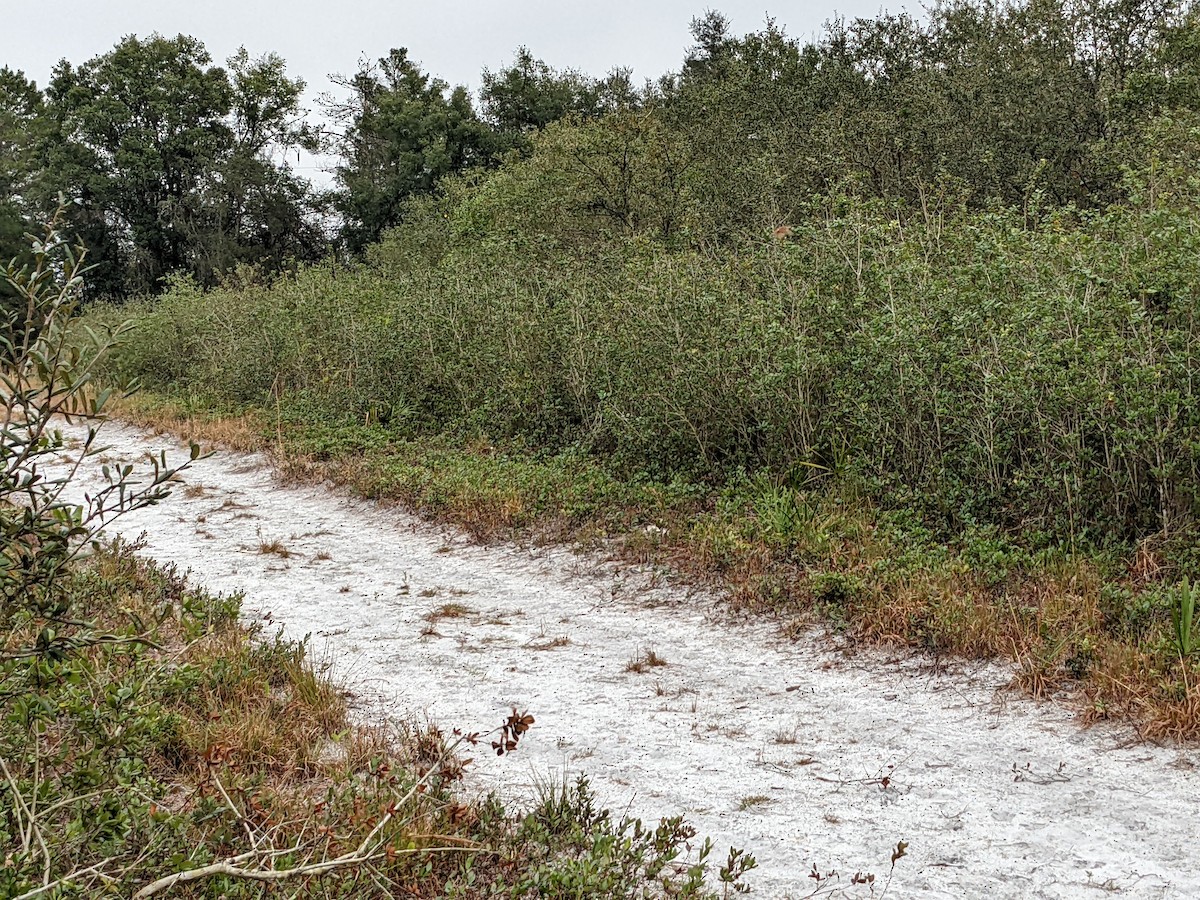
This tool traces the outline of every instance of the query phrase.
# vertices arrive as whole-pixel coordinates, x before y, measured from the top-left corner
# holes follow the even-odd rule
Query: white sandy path
[[[534,714],[537,724],[510,759],[477,753],[473,783],[525,802],[537,781],[585,773],[605,804],[646,818],[682,814],[723,853],[730,844],[753,851],[761,866],[748,877],[758,897],[805,896],[813,889],[809,869],[838,870],[848,896],[869,896],[847,882],[859,870],[885,877],[896,841],[910,842],[887,896],[932,898],[1131,897],[1200,897],[1197,752],[1135,744],[1114,729],[1081,730],[1064,707],[1021,701],[997,692],[1009,676],[995,665],[934,674],[922,661],[831,654],[819,641],[779,641],[769,624],[727,624],[713,598],[666,586],[645,574],[558,549],[477,546],[455,533],[330,489],[280,486],[264,458],[224,452],[194,465],[185,481],[206,491],[197,497],[178,490],[166,503],[122,520],[112,530],[131,538],[146,531],[148,554],[191,571],[193,580],[217,592],[245,591],[247,616],[267,615],[294,638],[311,634],[316,656],[326,655],[375,717],[427,716],[447,727],[490,729],[513,707]],[[174,439],[113,424],[103,430],[109,458],[133,461],[148,450],[184,454]],[[423,635],[428,612],[449,601],[470,607],[470,616],[436,622],[437,636]],[[651,648],[670,663],[640,675],[625,671],[626,663]],[[287,559],[259,553],[259,544],[278,539],[293,556]],[[560,635],[570,643],[542,650]]]

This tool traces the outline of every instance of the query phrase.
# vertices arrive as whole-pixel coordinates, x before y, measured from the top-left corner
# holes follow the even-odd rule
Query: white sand
[[[761,866],[747,877],[758,897],[807,896],[816,887],[809,870],[840,872],[837,895],[869,897],[868,887],[849,884],[856,870],[886,879],[897,840],[910,842],[887,893],[888,898],[1200,897],[1198,752],[1134,743],[1125,730],[1080,728],[1067,708],[1019,699],[1001,689],[1010,675],[998,665],[934,672],[927,661],[832,653],[820,636],[794,644],[778,640],[770,624],[730,625],[714,598],[663,585],[666,579],[560,550],[475,546],[459,534],[425,524],[405,512],[351,499],[342,491],[280,486],[262,457],[223,453],[194,465],[185,482],[206,492],[189,498],[180,490],[165,504],[123,519],[111,530],[130,538],[148,532],[147,554],[190,570],[194,581],[219,592],[246,591],[245,615],[268,617],[293,637],[311,635],[314,657],[330,659],[373,718],[427,716],[448,728],[493,728],[513,706],[538,720],[513,757],[497,760],[481,747],[471,784],[526,802],[536,782],[584,773],[606,806],[650,819],[679,813],[716,842],[721,860],[729,844],[754,852]],[[109,457],[132,461],[148,450],[184,455],[176,440],[113,424],[102,431]],[[426,615],[447,602],[469,607],[468,616],[437,621],[430,636]],[[670,664],[636,675],[625,665],[651,649]],[[291,557],[260,554],[261,543],[279,540]]]

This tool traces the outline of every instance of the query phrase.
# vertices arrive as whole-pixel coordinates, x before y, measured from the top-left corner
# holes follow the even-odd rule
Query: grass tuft
[[[631,673],[642,674],[654,668],[666,667],[670,664],[652,648],[638,653],[636,657],[626,663],[624,670]]]

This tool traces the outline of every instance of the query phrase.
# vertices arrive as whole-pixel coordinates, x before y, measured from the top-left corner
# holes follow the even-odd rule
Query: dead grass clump
[[[626,663],[624,671],[637,674],[643,674],[653,668],[665,667],[670,664],[652,648],[638,653],[635,658]]]
[[[1082,691],[1087,721],[1130,719],[1137,723],[1141,736],[1152,740],[1194,740],[1200,732],[1200,661],[1193,658],[1183,659],[1150,645],[1136,647],[1111,639],[1102,642],[1096,649],[1092,676],[1084,682]]]
[[[467,617],[474,614],[474,610],[464,604],[456,602],[449,602],[439,606],[425,614],[424,619],[431,624],[448,619],[458,619]]]
[[[537,651],[546,651],[572,645],[572,639],[567,635],[561,635],[551,638],[533,641],[525,645],[530,649]]]
[[[775,732],[772,739],[775,744],[782,745],[793,745],[798,743],[798,729],[794,726],[789,729],[780,729]]]

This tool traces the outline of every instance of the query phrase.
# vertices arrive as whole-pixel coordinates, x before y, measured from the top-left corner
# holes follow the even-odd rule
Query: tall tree
[[[319,142],[317,131],[307,125],[299,108],[304,82],[287,77],[285,60],[273,53],[255,59],[243,48],[227,61],[232,93],[230,118],[233,140],[227,154],[218,161],[214,178],[208,179],[201,199],[206,218],[194,241],[194,252],[208,255],[204,268],[213,272],[225,272],[240,263],[258,264],[273,272],[293,260],[311,259],[322,254],[328,242],[317,222],[327,203],[288,168],[283,158],[293,148],[315,150]]]
[[[29,242],[22,237],[29,229],[25,215],[31,185],[40,167],[38,159],[38,136],[43,124],[43,107],[42,96],[35,83],[27,79],[22,72],[0,67],[0,272],[14,259],[23,264],[29,256]],[[0,302],[14,295],[8,284],[0,277]]]
[[[311,241],[303,214],[304,194],[286,166],[271,159],[276,148],[313,141],[298,116],[302,82],[285,77],[282,60],[273,55],[252,61],[243,50],[231,60],[229,70],[215,66],[200,40],[182,35],[169,39],[156,34],[146,39],[126,36],[112,51],[76,67],[65,61],[56,68],[47,92],[47,112],[53,128],[42,183],[44,196],[65,188],[82,200],[74,224],[101,264],[99,292],[117,296],[155,290],[169,273],[183,271],[209,283],[236,261],[272,261],[270,253],[255,252],[265,229],[273,232],[270,240],[307,248]],[[289,216],[263,217],[256,195],[276,192],[281,182],[290,188],[275,199],[290,198]]]
[[[1187,105],[1194,89],[1198,45],[1177,0],[945,0],[931,6],[924,20],[901,14],[832,22],[818,41],[803,45],[769,20],[765,29],[740,37],[730,36],[725,18],[714,12],[692,22],[695,43],[678,78],[664,82],[665,115],[698,151],[687,185],[706,213],[702,232],[722,240],[757,233],[798,216],[813,193],[848,192],[882,198],[899,210],[916,209],[932,195],[979,205],[1020,205],[1030,201],[1095,206],[1115,199],[1120,183],[1120,150],[1104,149],[1116,133],[1135,140],[1154,103],[1164,107]]]
[[[334,79],[351,93],[348,101],[327,101],[326,108],[343,130],[332,142],[343,159],[335,172],[340,188],[334,202],[344,217],[343,240],[356,253],[378,238],[384,229],[400,223],[405,200],[431,192],[443,176],[492,163],[497,148],[493,133],[477,114],[466,89],[429,76],[400,47],[375,63],[363,63],[356,75]]]
[[[512,64],[494,72],[486,68],[482,72],[480,97],[483,116],[497,134],[500,147],[528,154],[532,149],[531,136],[555,122],[571,117],[594,119],[606,114],[640,107],[646,98],[632,83],[630,70],[618,67],[602,78],[593,78],[574,69],[558,70],[534,56],[526,46],[518,48]]]
[[[495,72],[485,68],[482,73],[481,104],[484,116],[500,134],[516,142],[533,132],[574,113],[584,116],[595,115],[599,112],[600,98],[596,83],[591,79],[573,70],[557,71],[542,60],[535,58],[527,47],[522,46],[517,50],[513,63]]]

